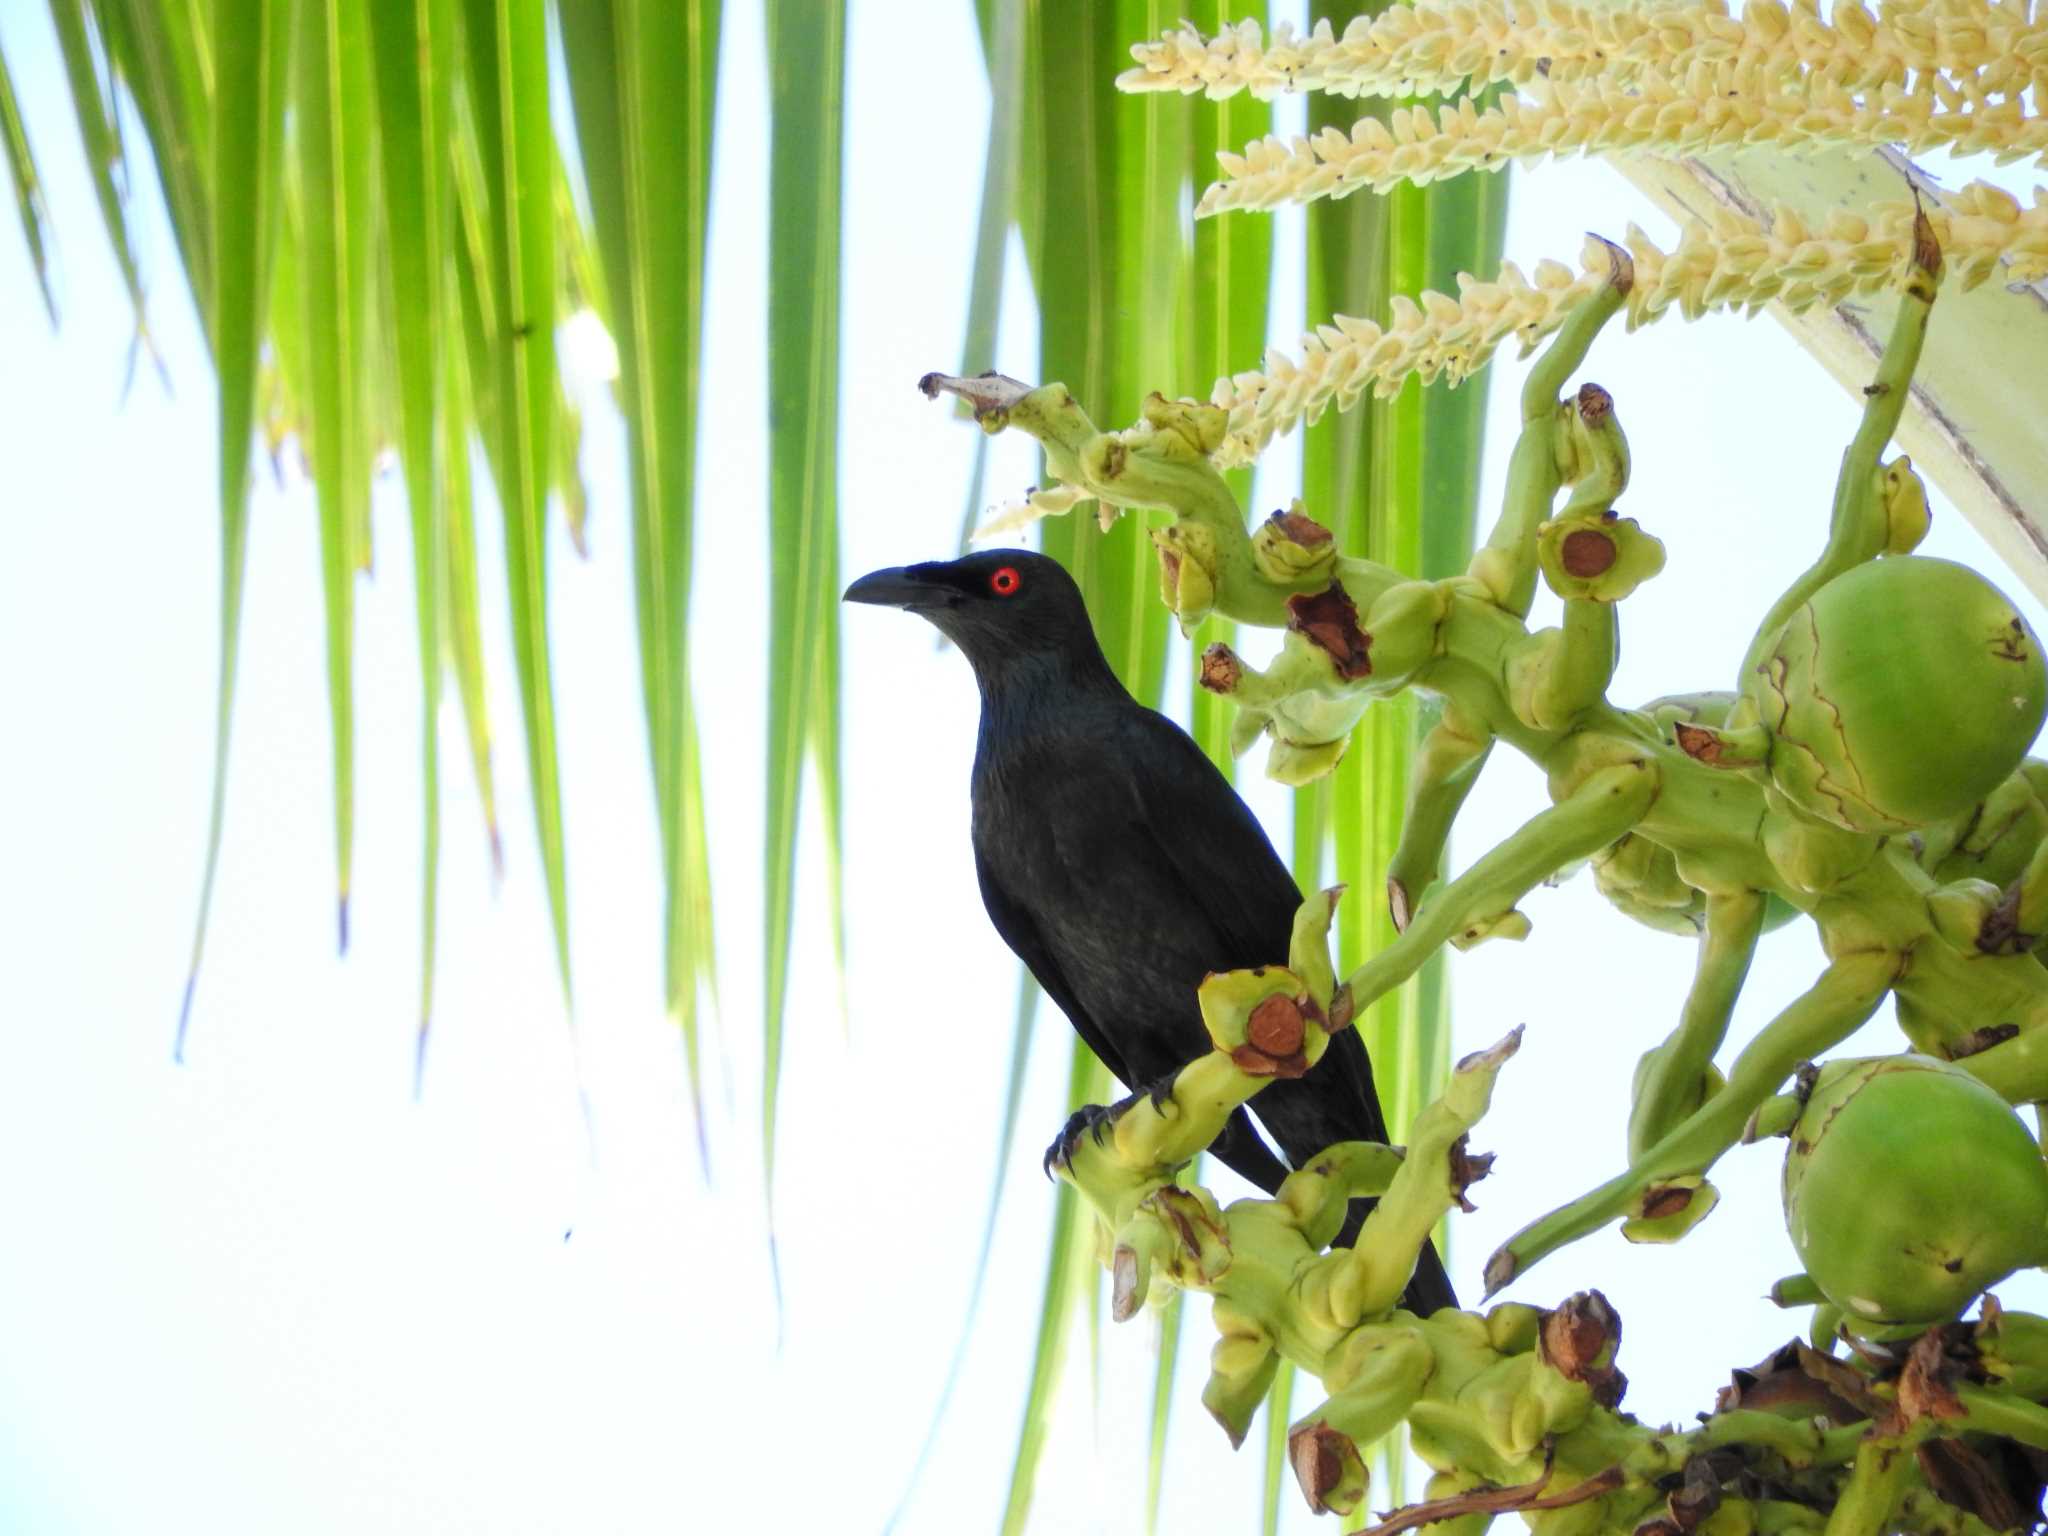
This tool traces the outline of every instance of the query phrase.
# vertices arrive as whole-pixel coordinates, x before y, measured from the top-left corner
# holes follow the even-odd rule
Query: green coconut
[[[1803,809],[1855,832],[1900,833],[1958,814],[1986,796],[2019,766],[2048,712],[2048,677],[2038,640],[2012,603],[1981,575],[1955,562],[1900,555],[1859,565],[1828,583],[1787,620],[1745,688],[1771,738],[1770,773],[1779,790]]]
[[[2048,1167],[2033,1136],[2001,1096],[1959,1067],[1930,1057],[1910,1054],[1827,1063],[1792,1129],[1782,1182],[1788,1232],[1810,1278],[1844,1314],[1872,1325],[1923,1325],[1953,1319],[1980,1293],[2014,1270],[2048,1260]]]

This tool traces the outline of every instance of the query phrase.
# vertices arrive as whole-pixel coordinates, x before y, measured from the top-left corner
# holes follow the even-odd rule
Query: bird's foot
[[[1084,1135],[1091,1136],[1100,1147],[1105,1132],[1112,1127],[1123,1111],[1137,1099],[1134,1095],[1111,1106],[1090,1104],[1081,1106],[1070,1116],[1062,1130],[1045,1151],[1042,1166],[1047,1178],[1053,1177],[1056,1169],[1063,1168],[1069,1164]]]
[[[1149,1099],[1154,1111],[1164,1111],[1172,1101],[1175,1085],[1179,1075],[1177,1071],[1164,1075],[1150,1084],[1108,1105],[1084,1105],[1071,1115],[1061,1133],[1048,1148],[1043,1159],[1043,1168],[1049,1178],[1058,1169],[1068,1165],[1084,1134],[1090,1136],[1099,1148],[1116,1123],[1143,1100]]]
[[[1181,1072],[1177,1070],[1164,1075],[1139,1092],[1131,1095],[1114,1107],[1112,1113],[1120,1115],[1124,1108],[1136,1102],[1140,1096],[1149,1096],[1154,1111],[1163,1111],[1172,1101],[1176,1084]]]

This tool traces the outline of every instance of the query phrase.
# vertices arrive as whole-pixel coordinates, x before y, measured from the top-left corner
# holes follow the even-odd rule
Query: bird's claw
[[[1101,1145],[1104,1132],[1113,1125],[1123,1108],[1131,1101],[1125,1100],[1114,1106],[1083,1105],[1070,1116],[1062,1130],[1046,1150],[1042,1165],[1047,1178],[1055,1177],[1055,1171],[1069,1164],[1084,1135],[1091,1136],[1097,1145]]]
[[[1116,1108],[1119,1113],[1126,1104],[1134,1103],[1140,1096],[1149,1097],[1152,1108],[1158,1112],[1164,1112],[1172,1102],[1175,1086],[1181,1073],[1177,1070],[1163,1076],[1138,1093],[1132,1095]]]
[[[1164,1111],[1172,1100],[1174,1087],[1179,1075],[1177,1070],[1109,1105],[1084,1105],[1071,1115],[1061,1133],[1048,1148],[1043,1159],[1043,1167],[1047,1177],[1052,1177],[1056,1169],[1067,1166],[1083,1134],[1091,1135],[1097,1146],[1102,1146],[1104,1135],[1142,1099],[1149,1099],[1154,1111]]]

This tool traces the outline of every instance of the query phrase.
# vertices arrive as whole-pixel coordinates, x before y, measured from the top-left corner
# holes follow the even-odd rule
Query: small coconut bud
[[[1164,456],[1183,457],[1190,460],[1206,457],[1222,445],[1228,430],[1228,412],[1213,404],[1188,400],[1171,400],[1156,391],[1148,395],[1141,407],[1142,420],[1151,427],[1159,438],[1178,439],[1176,444],[1158,443],[1155,448]]]
[[[1280,1357],[1263,1333],[1225,1332],[1211,1351],[1211,1373],[1202,1393],[1202,1404],[1227,1433],[1234,1448],[1240,1445],[1277,1372]]]
[[[1503,1355],[1527,1353],[1536,1347],[1545,1313],[1542,1309],[1522,1303],[1502,1303],[1490,1309],[1486,1315],[1488,1345]]]
[[[1180,523],[1151,531],[1160,562],[1162,600],[1177,617],[1184,634],[1191,634],[1211,612],[1216,598],[1217,560],[1216,534],[1209,527],[1196,523]]]
[[[1290,586],[1315,581],[1327,581],[1336,564],[1336,545],[1332,533],[1303,512],[1298,499],[1287,512],[1275,512],[1251,536],[1253,562],[1263,577],[1276,584]]]
[[[1682,1175],[1655,1180],[1634,1200],[1631,1216],[1622,1223],[1621,1232],[1625,1240],[1635,1243],[1670,1243],[1678,1241],[1714,1211],[1720,1201],[1717,1188],[1700,1175]]]
[[[1902,455],[1884,466],[1882,481],[1887,528],[1886,553],[1893,556],[1909,553],[1921,543],[1930,529],[1931,515],[1925,488],[1907,456]]]
[[[1465,951],[1487,941],[1496,939],[1519,942],[1527,938],[1533,926],[1524,913],[1512,908],[1489,917],[1475,920],[1450,937],[1450,943],[1458,950]]]
[[[1319,743],[1297,743],[1277,738],[1268,754],[1267,775],[1275,781],[1291,787],[1302,787],[1329,773],[1342,758],[1348,745],[1348,737],[1334,741]]]

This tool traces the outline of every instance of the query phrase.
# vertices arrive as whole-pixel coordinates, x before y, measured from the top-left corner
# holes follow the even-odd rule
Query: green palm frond
[[[771,568],[768,770],[768,834],[765,841],[766,939],[763,1157],[771,1190],[794,889],[798,807],[806,759],[817,773],[830,845],[838,836],[837,603],[838,282],[845,21],[843,0],[821,7],[769,0],[768,25],[773,127],[771,153],[771,286],[783,296],[808,295],[808,303],[773,304],[768,321]],[[831,867],[834,945],[843,952],[835,854]]]
[[[4,143],[21,226],[31,255],[46,312],[54,325],[58,316],[50,281],[46,236],[48,217],[40,177],[20,112],[14,84],[4,54],[0,52],[0,138]]]
[[[440,836],[440,772],[438,737],[450,540],[444,505],[444,454],[439,423],[444,365],[441,350],[446,274],[439,147],[449,116],[446,83],[451,42],[437,25],[435,0],[378,0],[368,14],[375,64],[385,244],[389,254],[388,302],[379,320],[397,375],[397,433],[406,484],[415,574],[415,604],[421,668],[424,813],[422,867],[420,1024],[414,1064],[417,1087],[432,1009]]]
[[[716,93],[721,11],[715,0],[669,5],[646,0],[597,0],[560,11],[597,267],[581,276],[618,348],[620,368],[618,399],[627,421],[633,564],[642,688],[660,829],[666,906],[664,974],[667,1005],[682,1031],[692,1096],[702,1114],[697,995],[713,969],[708,903],[698,895],[708,879],[689,678],[688,601],[691,575],[706,241],[710,214],[711,119]]]
[[[133,308],[138,342],[148,347],[148,327],[143,282],[128,230],[124,206],[127,176],[121,129],[108,92],[103,86],[105,46],[83,0],[50,0],[50,10],[63,59],[76,121],[103,222]]]
[[[554,428],[556,250],[551,181],[554,142],[549,106],[546,17],[541,0],[465,0],[465,78],[482,170],[483,270],[495,301],[480,338],[482,367],[472,381],[499,449],[491,456],[504,525],[510,609],[536,823],[559,968],[566,996],[570,977],[566,865],[548,625],[546,519]]]
[[[180,229],[188,277],[208,324],[219,385],[221,546],[220,655],[212,800],[198,917],[186,990],[179,1017],[176,1050],[182,1053],[217,868],[226,801],[226,771],[236,674],[246,552],[248,482],[256,420],[260,352],[268,311],[272,256],[281,217],[284,106],[288,88],[290,37],[287,15],[259,0],[233,5],[224,0],[219,13],[225,36],[218,113],[230,119],[207,137],[223,146],[216,179],[226,193],[212,203],[212,217],[203,240],[196,229]],[[158,162],[178,225],[177,194],[168,175],[179,174],[186,198],[198,199],[195,137],[178,118],[161,115],[155,120],[179,135],[175,142],[158,141]],[[193,268],[193,253],[201,250],[221,252],[219,289],[205,281],[214,267]],[[124,16],[115,36],[140,53],[124,12],[116,6],[105,17]],[[184,217],[196,220],[200,208],[187,207]],[[159,114],[171,110],[159,99]]]

